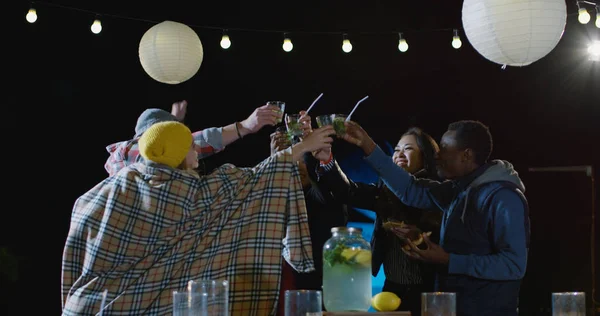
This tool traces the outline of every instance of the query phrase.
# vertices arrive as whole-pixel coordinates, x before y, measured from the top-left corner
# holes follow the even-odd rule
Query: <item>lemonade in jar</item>
[[[362,229],[351,227],[336,227],[331,229],[332,236],[325,244],[323,248],[323,299],[325,307],[327,311],[368,311],[371,304],[372,291],[371,278],[371,250],[370,245],[362,236]]]

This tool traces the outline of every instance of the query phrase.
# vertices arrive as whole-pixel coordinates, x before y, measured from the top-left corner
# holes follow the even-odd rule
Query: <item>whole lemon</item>
[[[401,299],[394,293],[390,292],[381,292],[372,297],[371,304],[373,308],[377,311],[395,311],[399,307],[401,303]]]

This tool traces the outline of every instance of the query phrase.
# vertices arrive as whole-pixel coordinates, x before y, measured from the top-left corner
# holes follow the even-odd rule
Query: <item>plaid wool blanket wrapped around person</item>
[[[188,280],[209,279],[230,281],[229,303],[231,315],[274,315],[276,311],[282,264],[282,257],[299,272],[314,271],[314,266],[305,205],[297,164],[292,159],[291,148],[277,153],[252,168],[239,168],[227,163],[206,176],[151,164],[137,163],[129,166],[95,186],[75,202],[69,232],[63,254],[62,271],[62,293],[63,315],[91,315],[99,313],[103,291],[108,290],[104,311],[104,315],[162,315],[172,313],[172,291],[185,291]]]

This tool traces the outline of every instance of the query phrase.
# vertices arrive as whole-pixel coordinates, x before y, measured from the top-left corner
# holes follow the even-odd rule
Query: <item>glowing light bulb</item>
[[[226,49],[230,48],[231,44],[231,43],[230,39],[228,35],[224,34],[220,42],[220,46],[224,49]]]
[[[346,53],[348,53],[352,51],[352,45],[348,39],[344,39],[343,42],[342,46],[342,50]]]
[[[293,48],[293,45],[290,39],[289,38],[285,38],[282,45],[282,49],[286,52],[290,52]]]
[[[462,46],[462,42],[459,36],[458,35],[454,35],[456,36],[453,36],[452,45],[453,48],[458,49]]]
[[[33,23],[36,22],[37,18],[37,16],[36,9],[31,8],[26,15],[26,19],[29,23]]]
[[[585,8],[580,8],[578,11],[578,21],[582,24],[587,24],[591,20],[591,16],[590,15]]]
[[[407,43],[408,42],[404,39],[400,39],[399,42],[398,47],[399,51],[404,52],[406,52],[408,50],[409,46]]]
[[[596,17],[595,26],[598,28],[600,28],[600,12],[598,13],[597,13]]]
[[[96,18],[90,28],[91,30],[94,34],[99,34],[102,30],[102,28],[101,21],[97,19]]]

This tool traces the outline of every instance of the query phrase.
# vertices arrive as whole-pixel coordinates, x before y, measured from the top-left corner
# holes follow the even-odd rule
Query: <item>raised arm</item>
[[[367,162],[376,172],[390,190],[406,205],[421,209],[434,209],[437,205],[429,189],[439,185],[439,182],[425,179],[417,179],[393,162],[391,157],[385,154],[378,145],[376,146],[372,153],[365,158]]]
[[[381,149],[362,128],[356,123],[350,121],[346,123],[346,133],[343,137],[343,139],[361,148],[364,152],[366,161],[376,172],[391,191],[406,205],[422,209],[433,209],[437,205],[433,197],[430,193],[430,189],[440,184],[440,182],[423,179],[418,180],[413,176],[394,163],[391,157],[385,154]]]
[[[240,139],[246,136],[257,132],[266,125],[275,125],[278,119],[282,115],[276,106],[268,105],[264,105],[255,109],[247,118],[240,122],[235,122],[222,127],[213,127],[204,129],[193,133],[194,139],[198,149],[199,158],[204,158],[221,151],[227,146],[235,141]],[[187,111],[187,101],[184,100],[173,103],[171,114],[176,117],[179,121],[183,121]]]
[[[240,122],[236,122],[223,127],[222,130],[222,138],[223,146],[226,146],[237,140],[246,136],[257,132],[266,125],[274,126],[277,122],[277,119],[282,117],[282,114],[279,110],[279,108],[273,105],[264,105],[257,108],[244,120]]]

